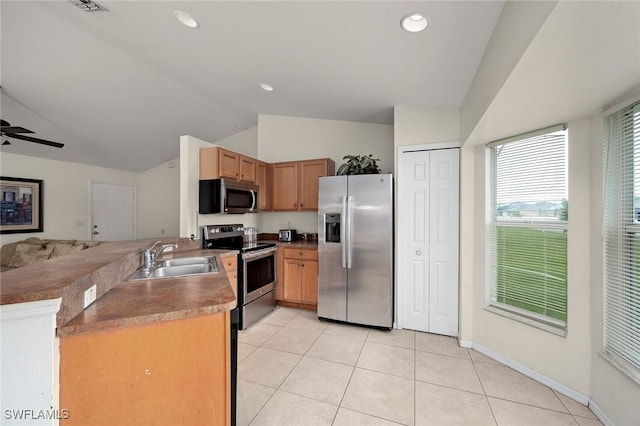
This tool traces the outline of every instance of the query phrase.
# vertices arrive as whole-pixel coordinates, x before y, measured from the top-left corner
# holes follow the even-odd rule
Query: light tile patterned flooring
[[[344,426],[367,425],[569,425],[592,426],[601,424],[587,407],[523,375],[476,351],[459,347],[455,338],[405,330],[383,331],[317,320],[315,312],[278,307],[274,312],[239,335],[238,393],[238,425],[264,425],[287,426],[328,425]]]

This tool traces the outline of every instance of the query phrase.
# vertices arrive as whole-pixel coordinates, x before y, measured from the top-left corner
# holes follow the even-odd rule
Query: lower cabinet
[[[283,253],[283,284],[282,299],[288,302],[298,303],[317,306],[317,276],[318,272],[317,249],[284,248]]]
[[[230,421],[230,320],[229,311],[202,316],[60,337],[60,406],[68,411],[68,418],[60,420],[61,425],[222,425],[228,425]]]

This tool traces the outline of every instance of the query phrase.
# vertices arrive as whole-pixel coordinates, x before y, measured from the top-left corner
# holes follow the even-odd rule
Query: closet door
[[[399,238],[398,256],[399,300],[399,321],[402,328],[455,336],[458,331],[458,253],[459,177],[459,148],[428,150],[401,153],[399,172],[398,226]]]

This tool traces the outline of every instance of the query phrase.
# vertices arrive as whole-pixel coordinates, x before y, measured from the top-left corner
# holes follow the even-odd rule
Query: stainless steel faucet
[[[143,255],[143,262],[142,271],[149,272],[153,266],[155,259],[155,247],[162,241],[158,240],[158,241],[154,242],[152,246],[144,250]]]
[[[145,272],[150,272],[153,267],[158,256],[159,256],[165,251],[179,247],[175,244],[165,244],[161,246],[160,250],[156,250],[156,246],[162,242],[159,240],[154,242],[152,246],[144,250],[143,255],[143,265],[141,269]]]

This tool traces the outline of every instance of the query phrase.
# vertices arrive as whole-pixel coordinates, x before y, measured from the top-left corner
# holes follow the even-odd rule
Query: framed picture
[[[41,180],[6,177],[0,177],[0,234],[18,233],[39,232],[43,232],[43,181]]]

